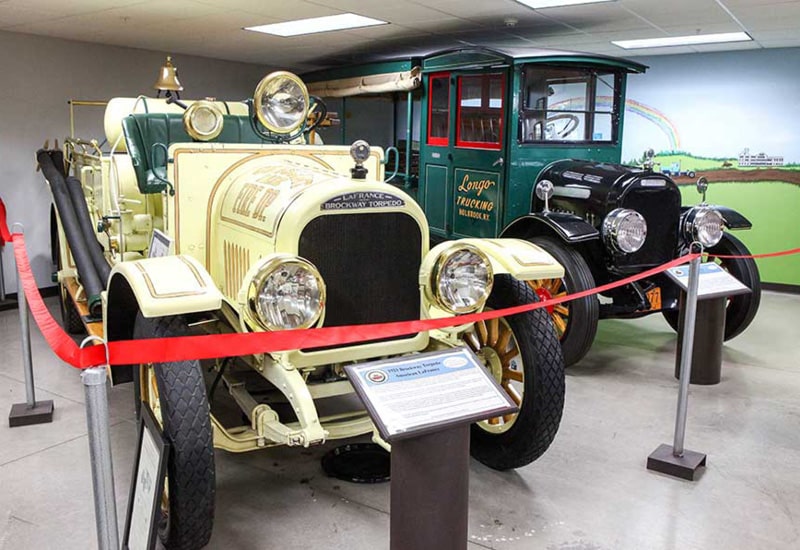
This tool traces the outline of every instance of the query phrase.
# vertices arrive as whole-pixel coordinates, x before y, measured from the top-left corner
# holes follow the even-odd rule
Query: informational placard
[[[706,299],[747,293],[751,290],[717,264],[709,262],[699,264],[698,299]],[[689,266],[685,265],[668,269],[666,274],[684,290],[688,292]]]
[[[153,229],[148,256],[152,258],[166,256],[170,254],[173,239],[158,229]]]
[[[125,529],[123,535],[122,550],[151,550],[156,549],[158,518],[166,471],[168,446],[149,408],[143,403],[139,428],[139,451],[134,464]]]
[[[451,350],[421,354],[362,364],[345,366],[345,369],[352,384],[366,406],[382,437],[387,441],[409,437],[442,429],[455,424],[473,422],[516,412],[517,408],[506,392],[498,385],[485,367],[468,348],[456,348]]]

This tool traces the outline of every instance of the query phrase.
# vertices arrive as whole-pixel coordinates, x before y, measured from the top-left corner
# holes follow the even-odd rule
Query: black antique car
[[[760,300],[760,279],[756,263],[750,258],[713,257],[750,255],[744,244],[723,229],[748,229],[752,226],[745,217],[730,208],[707,204],[705,198],[707,183],[703,177],[698,182],[698,188],[704,199],[698,206],[682,207],[680,191],[672,179],[662,173],[653,172],[651,163],[642,168],[580,160],[560,160],[547,165],[539,174],[532,198],[531,213],[515,221],[502,235],[525,237],[548,251],[566,268],[565,279],[546,282],[539,289],[540,296],[556,295],[564,291],[574,293],[633,275],[662,264],[685,253],[692,242],[699,242],[711,258],[751,289],[752,293],[731,297],[727,305],[724,338],[729,340],[744,331],[756,315]],[[587,352],[595,336],[598,319],[636,317],[660,311],[671,326],[677,330],[679,290],[663,273],[615,289],[599,298],[591,296],[570,302],[564,307],[557,306],[550,312],[559,330],[567,364],[575,363]]]
[[[315,94],[327,97],[335,109],[345,112],[340,127],[323,135],[327,143],[346,143],[348,119],[363,108],[361,126],[354,116],[350,124],[398,136],[406,138],[395,143],[404,154],[404,170],[396,176],[424,209],[434,241],[470,237],[516,237],[538,243],[566,267],[566,278],[530,283],[541,298],[579,291],[635,274],[679,256],[692,240],[699,240],[711,254],[748,254],[745,245],[722,229],[747,229],[751,225],[742,215],[721,206],[682,207],[680,191],[668,173],[620,165],[627,76],[645,72],[647,67],[635,61],[601,55],[540,49],[503,50],[474,47],[433,53],[425,57],[394,60],[322,71],[308,76]],[[577,363],[591,347],[599,318],[632,317],[661,311],[672,326],[677,327],[678,288],[662,276],[626,286],[600,299],[594,296],[558,305],[549,310],[559,335],[567,365]],[[726,269],[752,289],[753,293],[729,300],[725,338],[741,333],[755,317],[760,297],[759,275],[753,260],[720,259]],[[376,106],[362,103],[368,97],[391,99],[379,103],[392,107],[392,125],[375,124]],[[542,192],[549,181],[553,195],[548,206],[533,193],[536,184]],[[404,130],[398,123],[403,106],[407,112]],[[418,147],[412,140],[418,130]]]

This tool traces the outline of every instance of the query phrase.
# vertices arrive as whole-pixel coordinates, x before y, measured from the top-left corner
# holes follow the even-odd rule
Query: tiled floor
[[[746,333],[725,345],[723,379],[718,386],[692,387],[686,447],[708,453],[708,468],[697,482],[685,482],[645,470],[646,456],[662,442],[671,442],[677,391],[673,376],[675,335],[660,317],[602,323],[595,345],[584,361],[568,371],[565,415],[556,442],[539,461],[516,471],[500,473],[471,462],[469,548],[582,550],[697,549],[787,549],[800,547],[800,367],[796,341],[800,324],[800,296],[766,292],[758,318]],[[211,548],[262,549],[388,549],[389,485],[354,485],[324,477],[318,460],[331,446],[307,450],[283,448],[242,455],[217,452],[217,514]],[[96,545],[83,390],[78,373],[55,358],[34,327],[32,338],[37,397],[56,402],[53,424],[9,429],[4,421],[0,427],[0,549],[87,549]],[[135,444],[131,387],[124,386],[110,390],[112,444],[119,515],[124,516]],[[17,311],[0,312],[0,410],[9,411],[12,403],[25,401]]]

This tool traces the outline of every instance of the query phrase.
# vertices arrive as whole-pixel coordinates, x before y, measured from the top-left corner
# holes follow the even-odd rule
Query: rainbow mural
[[[625,103],[625,112],[632,113],[638,115],[655,124],[665,135],[669,142],[670,151],[680,151],[680,137],[677,128],[664,113],[650,106],[628,98]],[[561,101],[550,105],[550,108],[555,110],[564,109],[583,109],[585,99],[576,97]],[[597,98],[596,108],[612,110],[612,96],[601,96]]]

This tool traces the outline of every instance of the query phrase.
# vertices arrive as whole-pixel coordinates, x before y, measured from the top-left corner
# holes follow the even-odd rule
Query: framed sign
[[[389,442],[439,430],[462,423],[469,423],[516,412],[518,408],[474,354],[468,348],[455,348],[447,351],[427,353],[362,364],[344,366],[350,381],[365,405],[382,438]]]
[[[747,293],[752,291],[719,265],[712,262],[708,262],[699,264],[698,289],[698,299],[707,299]],[[689,264],[670,268],[665,272],[683,291],[688,292]]]
[[[135,458],[122,545],[122,550],[152,550],[156,548],[158,519],[165,478],[169,447],[149,407],[145,405],[141,407],[141,416],[139,426],[139,441],[138,452]]]
[[[148,257],[154,258],[155,257],[161,257],[169,255],[171,250],[173,239],[158,229],[153,229],[148,255]]]

